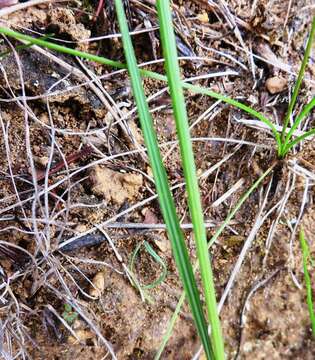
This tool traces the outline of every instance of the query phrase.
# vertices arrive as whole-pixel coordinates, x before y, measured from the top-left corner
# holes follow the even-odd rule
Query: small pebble
[[[254,105],[258,104],[258,100],[257,97],[256,97],[253,95],[249,95],[248,100],[250,103]]]
[[[274,77],[267,79],[266,83],[266,87],[268,91],[272,94],[276,94],[281,92],[286,89],[287,84],[287,80],[283,78],[275,76],[276,77]]]
[[[98,298],[102,295],[103,292],[105,287],[105,283],[104,272],[101,271],[96,274],[93,279],[92,282],[94,286],[91,286],[90,288],[89,295]]]
[[[171,250],[170,244],[166,238],[164,238],[160,237],[160,239],[155,239],[155,243],[157,247],[158,247],[160,251],[164,253],[172,251]]]
[[[36,157],[36,163],[37,163],[42,166],[45,167],[47,166],[49,161],[49,157],[47,156],[39,156],[41,157]]]
[[[207,12],[203,12],[199,14],[198,13],[197,17],[200,22],[205,23],[209,23],[209,18]]]
[[[83,321],[76,319],[73,324],[72,327],[73,330],[77,330],[82,329],[84,328],[85,324]]]
[[[39,118],[39,120],[45,124],[49,124],[50,122],[48,115],[46,113],[42,113]]]
[[[72,345],[77,344],[80,342],[84,342],[95,337],[95,334],[89,330],[85,330],[81,329],[76,331],[75,330],[76,337],[72,336],[72,335],[68,337],[68,343]]]
[[[87,230],[87,226],[83,224],[79,224],[75,227],[75,231],[77,231],[79,233],[83,233]]]

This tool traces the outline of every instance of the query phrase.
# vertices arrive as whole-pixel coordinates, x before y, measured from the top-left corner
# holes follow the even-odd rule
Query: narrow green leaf
[[[315,135],[315,128],[304,133],[303,135],[299,136],[292,141],[288,144],[287,145],[283,151],[283,153],[282,157],[283,157],[288,153],[291,148],[299,143],[303,140],[313,135]]]
[[[169,322],[167,327],[166,332],[163,336],[162,341],[157,352],[154,357],[154,360],[159,360],[171,336],[177,319],[180,313],[182,305],[184,304],[185,298],[185,292],[182,292],[180,299],[179,299],[175,309]]]
[[[188,203],[194,231],[198,260],[200,265],[200,269],[209,319],[211,326],[211,333],[215,358],[218,360],[224,359],[224,345],[220,322],[217,309],[215,290],[213,277],[207,245],[207,239],[200,196],[195,164],[192,146],[183,90],[180,79],[180,71],[177,56],[176,42],[172,22],[170,4],[168,0],[158,0],[157,5],[161,39],[169,87],[172,100],[173,110],[179,142],[182,162],[186,184],[186,188],[188,195]]]
[[[142,86],[141,79],[134,52],[123,7],[122,0],[115,0],[116,11],[122,37],[124,50],[132,85],[133,92],[137,106],[141,125],[155,181],[161,209],[171,242],[175,259],[193,315],[199,335],[201,339],[208,358],[213,358],[213,354],[208,335],[206,322],[204,316],[198,290],[189,258],[182,231],[176,214],[175,205],[171,194],[165,169],[163,165],[151,117]]]
[[[167,268],[165,263],[159,255],[158,255],[147,241],[145,241],[144,244],[144,246],[146,250],[152,257],[156,262],[160,264],[162,268],[162,272],[158,279],[156,280],[152,283],[143,287],[146,289],[151,289],[160,284],[165,280],[167,273]]]
[[[297,79],[295,85],[291,100],[289,104],[287,112],[285,117],[282,131],[281,136],[281,140],[285,147],[290,140],[289,133],[286,137],[286,130],[296,102],[299,91],[303,80],[306,67],[308,63],[309,58],[314,39],[315,33],[315,15],[312,22],[311,29],[306,48],[302,62]]]
[[[271,172],[275,165],[275,163],[263,173],[252,185],[240,198],[233,210],[229,214],[219,227],[211,238],[208,244],[208,248],[210,248],[218,238],[229,223],[240,208],[253,192],[262,182],[266,177]],[[177,319],[179,315],[180,311],[185,299],[185,295],[183,291],[174,312],[169,322],[166,333],[163,337],[162,342],[156,355],[155,356],[154,360],[159,360],[171,335]],[[198,268],[198,263],[195,263],[194,268],[194,273]]]
[[[313,97],[313,99],[304,107],[299,115],[296,119],[292,127],[287,135],[287,139],[283,145],[283,149],[282,152],[281,157],[285,157],[291,147],[300,142],[304,138],[297,137],[295,142],[288,142],[292,137],[294,132],[298,127],[299,125],[303,120],[312,110],[315,106],[315,97]],[[313,130],[309,130],[311,131],[305,133],[307,134]],[[312,135],[310,134],[305,137]]]
[[[312,291],[311,278],[308,270],[308,266],[310,259],[310,252],[309,247],[305,238],[304,230],[305,229],[301,228],[300,233],[300,240],[302,252],[303,259],[303,263],[304,279],[306,288],[307,296],[307,304],[309,312],[309,315],[311,323],[313,337],[315,337],[315,317],[313,300]]]
[[[167,274],[167,268],[165,263],[159,255],[158,255],[147,241],[145,241],[138,244],[133,252],[130,263],[130,269],[133,274],[134,272],[134,266],[136,258],[140,249],[142,245],[146,248],[145,249],[156,262],[161,265],[162,269],[162,272],[158,279],[147,285],[141,285],[141,288],[145,290],[147,289],[151,289],[157,286],[162,283],[165,279]]]
[[[16,46],[15,49],[17,51],[19,51],[27,48],[32,46],[31,42],[30,44],[29,42],[28,44]],[[12,52],[12,49],[10,49],[1,53],[0,54],[0,59],[2,59],[4,58]],[[45,34],[45,35],[39,38],[39,39],[43,40],[53,38],[54,34]]]

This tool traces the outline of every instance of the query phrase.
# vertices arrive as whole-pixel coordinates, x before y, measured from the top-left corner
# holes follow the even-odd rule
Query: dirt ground
[[[0,43],[0,122],[2,134],[0,140],[0,319],[1,323],[0,348],[3,359],[103,359],[112,357],[108,349],[119,359],[154,359],[181,294],[182,289],[157,201],[152,173],[146,153],[127,73],[106,66],[36,48],[22,48],[19,42],[3,37]],[[315,359],[315,344],[311,334],[298,232],[302,223],[312,253],[315,254],[315,147],[313,139],[303,142],[283,161],[277,161],[274,141],[269,131],[242,112],[204,95],[197,95],[187,91],[186,98],[204,211],[209,239],[243,194],[266,169],[277,162],[273,172],[249,197],[211,249],[211,254],[227,359]],[[303,54],[314,8],[312,0],[207,1],[203,0],[180,1],[172,3],[183,78],[199,78],[193,82],[246,103],[281,125]],[[124,62],[120,37],[109,35],[119,33],[112,1],[93,1],[47,2],[12,12],[10,7],[0,8],[0,24],[31,35],[46,35],[60,44]],[[165,164],[181,221],[186,224],[185,233],[191,257],[196,258],[170,100],[164,83],[144,78],[145,86]],[[126,11],[139,63],[151,62],[145,68],[164,73],[159,37],[155,0],[125,0]],[[184,304],[160,359],[196,359],[200,345],[187,304]],[[298,109],[302,108],[315,94],[315,46],[298,100]],[[314,110],[299,130],[304,131],[314,126]],[[163,266],[148,252],[147,243],[168,269],[163,279]]]

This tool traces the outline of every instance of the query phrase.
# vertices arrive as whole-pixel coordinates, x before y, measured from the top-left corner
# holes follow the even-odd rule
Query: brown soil
[[[0,317],[2,328],[0,347],[3,358],[56,359],[106,359],[107,350],[104,339],[110,344],[118,359],[153,359],[160,345],[182,290],[165,229],[125,228],[125,224],[143,223],[156,225],[163,223],[157,199],[145,201],[156,192],[137,117],[126,72],[114,73],[112,68],[58,54],[57,59],[30,48],[11,51],[11,45],[17,49],[18,42],[4,40],[0,45],[0,53],[10,50],[1,60],[0,87],[0,124],[2,128],[0,143],[0,202],[1,223],[0,263],[1,277]],[[220,299],[243,247],[255,223],[266,193],[270,188],[263,214],[274,208],[255,235],[221,312],[227,359],[315,359],[315,349],[306,302],[301,252],[297,232],[292,234],[298,220],[303,224],[311,252],[315,253],[315,219],[314,196],[315,150],[313,141],[307,141],[285,160],[277,164],[273,173],[248,199],[212,248],[212,255],[217,295]],[[298,72],[311,19],[312,1],[226,1],[227,8],[200,0],[184,2],[179,0],[173,4],[177,32],[182,71],[186,78],[233,70],[239,74],[202,79],[194,82],[245,102],[281,124],[288,102],[288,94],[295,81],[288,71]],[[274,141],[270,134],[261,128],[252,128],[240,121],[249,118],[246,114],[222,104],[217,105],[214,112],[199,118],[215,101],[208,97],[186,92],[188,114],[192,127],[196,163],[199,176],[226,157],[221,166],[200,180],[200,184],[205,220],[216,224],[208,230],[209,240],[216,228],[259,175],[276,161]],[[118,60],[124,61],[120,40],[115,37],[85,43],[80,40],[119,32],[111,2],[105,2],[105,7],[96,18],[97,2],[86,2],[43,4],[4,16],[2,24],[18,30],[27,29],[60,38],[68,46]],[[158,136],[171,186],[184,182],[178,148],[169,142],[177,140],[169,96],[165,92],[149,102]],[[192,359],[200,345],[187,304],[185,303],[161,359]],[[158,25],[152,0],[139,1],[126,1],[130,28],[136,30]],[[132,36],[139,63],[161,58],[158,30]],[[162,269],[142,245],[136,255],[132,276],[130,263],[138,244],[148,242],[167,265],[167,278],[152,290],[143,288],[159,279]],[[314,94],[315,60],[312,56],[298,102],[299,110]],[[179,216],[185,224],[190,222],[184,186],[179,186],[173,192]],[[58,251],[61,243],[81,236],[91,243],[71,251]],[[146,78],[144,82],[147,97],[153,95],[166,85]],[[216,206],[211,205],[241,179],[241,184],[233,194]],[[196,258],[191,230],[185,231],[191,257]],[[240,139],[257,145],[236,144],[229,141],[217,141],[212,138]],[[158,63],[146,68],[162,73],[164,68]],[[243,49],[251,49],[261,59],[249,57]],[[65,315],[65,304],[70,301],[74,307]],[[233,17],[237,27],[230,29],[228,17]],[[314,124],[314,112],[309,116],[308,129]],[[277,225],[271,240],[268,235],[276,220]],[[101,77],[100,83],[92,83],[93,76]],[[290,193],[284,207],[280,202]],[[73,322],[67,318],[74,314]]]

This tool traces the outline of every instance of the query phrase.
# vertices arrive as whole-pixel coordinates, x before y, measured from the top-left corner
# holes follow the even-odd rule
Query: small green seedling
[[[73,310],[71,306],[67,303],[65,304],[64,305],[64,310],[62,314],[63,319],[70,325],[77,319],[78,315],[78,313],[74,311]]]

